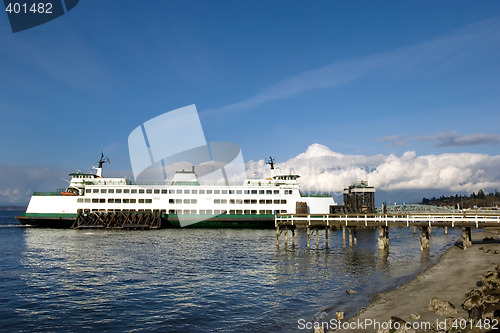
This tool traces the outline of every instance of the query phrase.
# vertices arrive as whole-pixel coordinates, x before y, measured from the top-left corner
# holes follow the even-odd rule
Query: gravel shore
[[[491,328],[480,330],[474,328],[470,329],[472,325],[469,321],[469,312],[461,307],[470,291],[481,287],[485,272],[494,271],[500,263],[500,236],[495,228],[472,234],[473,246],[464,251],[459,243],[449,249],[442,257],[438,263],[417,276],[416,278],[394,290],[383,293],[377,295],[369,306],[343,324],[350,323],[349,329],[335,330],[335,332],[440,332],[451,331],[449,326],[454,322],[461,325],[466,330],[460,330],[460,325],[456,331],[485,332]],[[387,323],[397,321],[410,329],[391,330]],[[437,300],[434,305],[428,306],[434,297],[444,304],[444,310],[435,310],[441,306]],[[393,328],[402,326],[396,324],[391,327]],[[448,317],[447,327],[444,326]],[[496,327],[500,328],[500,322]],[[498,322],[498,317],[494,319]]]

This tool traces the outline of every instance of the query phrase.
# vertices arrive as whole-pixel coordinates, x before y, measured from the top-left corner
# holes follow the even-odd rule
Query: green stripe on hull
[[[274,214],[245,215],[239,214],[228,214],[211,217],[207,216],[207,219],[199,222],[190,223],[190,217],[194,221],[199,221],[201,215],[186,215],[182,215],[183,224],[188,224],[182,228],[274,228]],[[166,227],[181,228],[179,218],[177,214],[169,214],[166,219]]]

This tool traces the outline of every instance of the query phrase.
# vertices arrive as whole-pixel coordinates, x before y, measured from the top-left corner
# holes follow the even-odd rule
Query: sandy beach
[[[468,312],[461,307],[466,298],[466,294],[472,290],[477,289],[485,272],[494,271],[496,266],[500,263],[500,237],[497,230],[489,230],[482,232],[472,233],[472,239],[473,243],[472,247],[464,251],[458,243],[447,251],[442,257],[438,263],[420,274],[416,278],[394,290],[376,295],[370,306],[362,310],[355,316],[347,321],[351,323],[348,329],[336,330],[336,332],[375,332],[384,326],[380,323],[389,322],[393,316],[401,319],[412,324],[415,329],[407,332],[428,332],[437,331],[436,326],[442,326],[447,317],[462,318],[468,321]],[[433,297],[450,302],[457,310],[456,314],[446,315],[440,315],[433,311],[428,310],[429,303]],[[435,325],[429,331],[427,322]],[[494,240],[483,240],[488,237]],[[379,330],[386,332],[390,330]]]

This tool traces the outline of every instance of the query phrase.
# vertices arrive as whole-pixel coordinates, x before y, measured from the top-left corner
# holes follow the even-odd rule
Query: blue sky
[[[410,150],[421,156],[470,153],[484,155],[488,166],[496,165],[500,140],[500,1],[494,1],[201,1],[159,1],[83,0],[69,13],[44,25],[13,34],[5,14],[0,14],[0,164],[3,168],[3,193],[13,193],[15,185],[5,180],[20,177],[21,171],[86,169],[94,164],[103,149],[112,162],[107,168],[112,172],[130,171],[127,143],[128,134],[141,123],[167,111],[192,104],[197,106],[207,141],[225,141],[240,144],[245,160],[259,161],[270,154],[283,163],[305,152],[314,144],[327,147],[330,151],[348,156],[401,156]],[[476,185],[494,188],[500,176],[489,171],[489,177],[466,187],[443,186],[442,191],[472,190]],[[24,187],[16,202],[25,201],[27,192],[53,183],[32,180],[36,185]],[[54,181],[66,175],[49,175]]]

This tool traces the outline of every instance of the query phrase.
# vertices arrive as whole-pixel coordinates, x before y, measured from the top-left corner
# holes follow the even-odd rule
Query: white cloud
[[[356,155],[346,155],[335,152],[325,146],[318,144],[313,144],[308,147],[307,151],[283,163],[276,164],[284,171],[301,175],[300,181],[304,190],[311,192],[325,192],[338,193],[345,187],[357,180],[368,180],[370,184],[381,190],[387,191],[406,190],[425,190],[432,189],[455,192],[468,192],[477,191],[481,188],[486,189],[500,189],[500,156],[491,156],[483,154],[464,153],[417,156],[415,152],[409,151],[400,156],[392,155],[376,155],[372,156]],[[249,171],[257,176],[269,176],[269,171],[263,160],[256,162],[250,161],[247,165]]]

